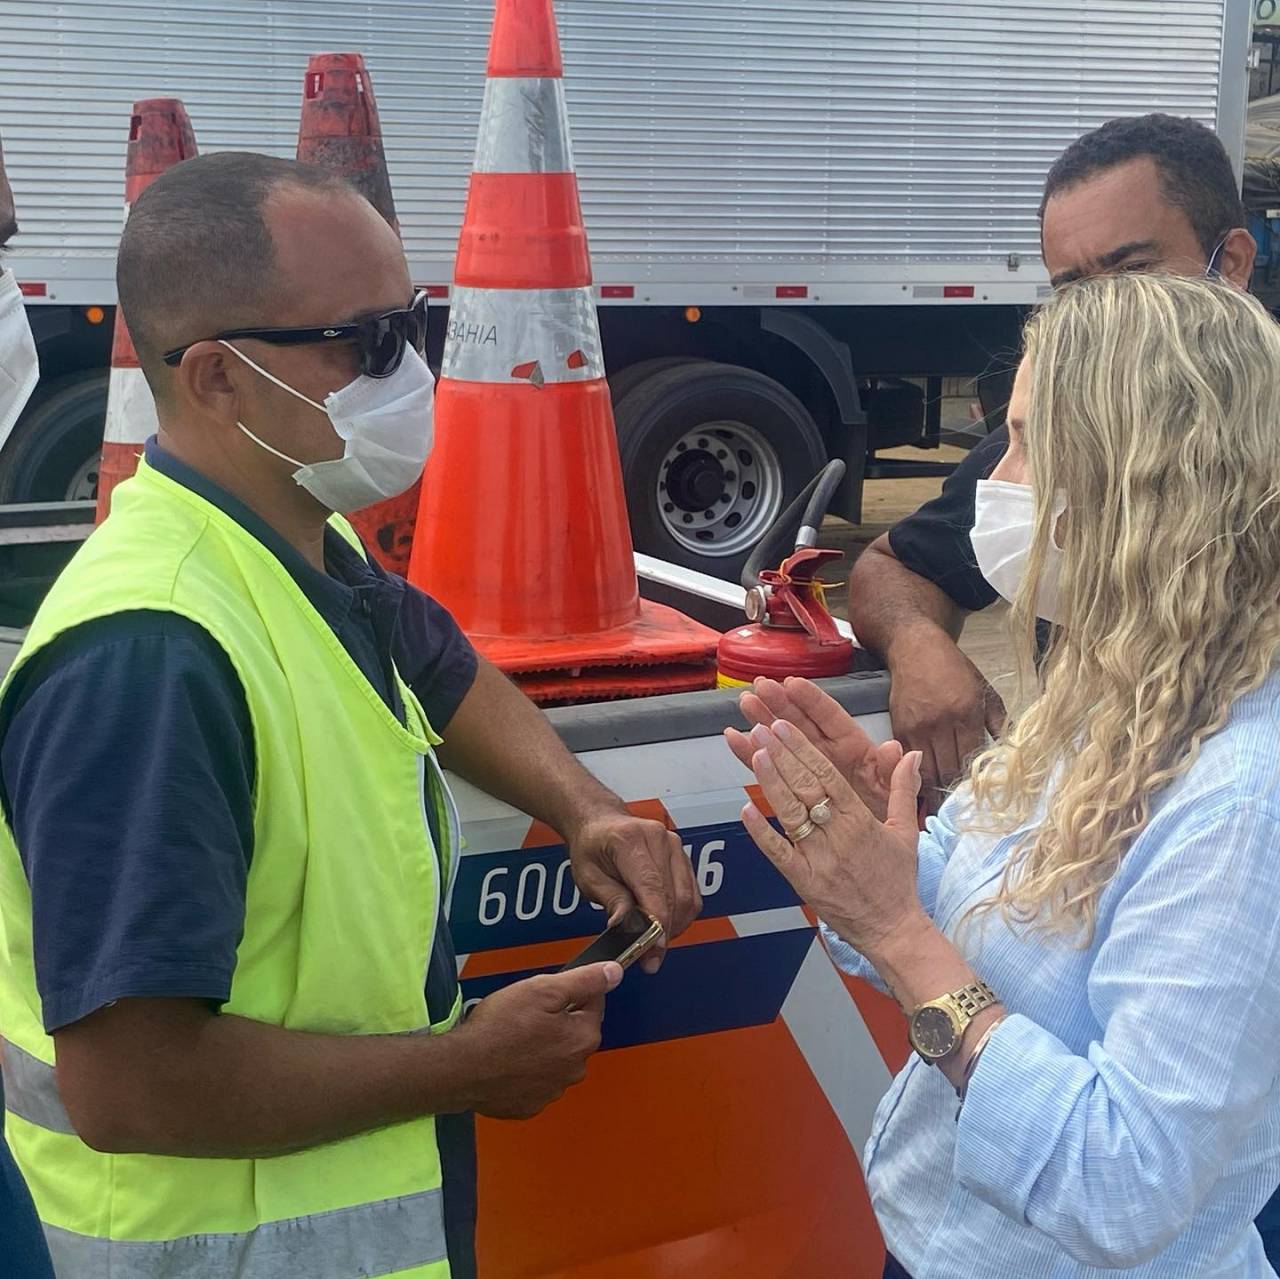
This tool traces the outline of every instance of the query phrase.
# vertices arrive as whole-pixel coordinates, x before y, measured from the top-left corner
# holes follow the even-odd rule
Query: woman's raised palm
[[[751,690],[742,694],[739,705],[749,722],[770,727],[777,720],[785,720],[795,726],[833,763],[878,821],[886,820],[891,777],[904,752],[900,743],[892,740],[877,746],[849,713],[817,685],[799,676],[780,681],[762,678],[755,681]],[[749,768],[757,747],[740,730],[728,729],[725,736],[736,757]]]

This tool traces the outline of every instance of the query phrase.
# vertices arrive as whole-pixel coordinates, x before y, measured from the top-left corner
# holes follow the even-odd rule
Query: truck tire
[[[19,421],[0,455],[0,503],[19,503],[89,499],[95,496],[106,410],[109,375],[105,369],[72,373],[44,387]]]
[[[698,362],[697,357],[685,356],[664,356],[641,361],[628,366],[616,373],[609,375],[608,380],[612,401],[615,409],[629,393],[649,377],[677,366]]]
[[[620,401],[615,413],[633,540],[639,551],[728,580],[737,580],[751,551],[789,501],[826,461],[826,449],[811,415],[791,392],[768,376],[740,367],[698,360],[652,374]]]

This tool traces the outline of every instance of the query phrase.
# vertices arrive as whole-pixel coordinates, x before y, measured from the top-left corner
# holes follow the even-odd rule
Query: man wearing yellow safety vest
[[[474,1148],[469,1116],[529,1117],[583,1077],[617,965],[525,980],[483,1001],[462,1025],[455,962],[443,913],[458,855],[458,822],[440,765],[548,823],[565,836],[579,886],[612,915],[637,902],[676,936],[698,912],[698,893],[677,836],[636,817],[574,761],[538,711],[473,651],[441,608],[370,562],[341,514],[403,491],[418,477],[430,444],[432,379],[424,360],[425,301],[414,293],[399,239],[365,199],[326,172],[282,160],[228,152],[182,162],[136,200],[119,249],[118,292],[159,416],[136,477],[115,491],[112,511],[45,600],[0,697],[0,1014],[9,1141],[35,1197],[59,1278],[348,1279],[372,1274],[461,1278],[473,1273]]]

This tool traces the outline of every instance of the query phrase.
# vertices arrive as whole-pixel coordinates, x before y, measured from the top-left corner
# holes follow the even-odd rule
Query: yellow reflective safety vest
[[[277,558],[226,513],[144,464],[114,495],[112,514],[65,569],[37,616],[14,670],[70,627],[125,610],[169,610],[203,627],[229,656],[245,690],[255,744],[254,846],[247,882],[245,925],[226,1013],[292,1029],[336,1036],[441,1032],[457,1022],[461,1000],[433,1027],[424,987],[457,850],[458,819],[431,748],[439,742],[413,694],[398,676],[406,723],[400,723]],[[44,1032],[34,971],[30,893],[11,830],[0,828],[0,1003],[7,1137],[35,1198],[60,1279],[346,1279],[374,1275],[448,1279],[441,1169],[433,1119],[428,1116],[288,1155],[250,1159],[203,1159],[96,1153],[78,1138],[61,1103],[54,1078],[55,1042]],[[438,857],[426,819],[429,803],[444,847]]]

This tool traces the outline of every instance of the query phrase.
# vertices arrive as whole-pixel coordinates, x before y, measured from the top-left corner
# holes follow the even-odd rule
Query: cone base
[[[568,672],[555,672],[514,677],[514,681],[530,700],[543,707],[637,698],[708,690],[715,686],[714,667],[704,666],[667,666],[636,668],[624,670],[592,670],[576,676]]]
[[[509,674],[618,667],[713,664],[721,634],[666,606],[641,600],[639,617],[633,622],[593,633],[537,640],[526,637],[492,636],[468,632],[473,645],[489,660]]]

